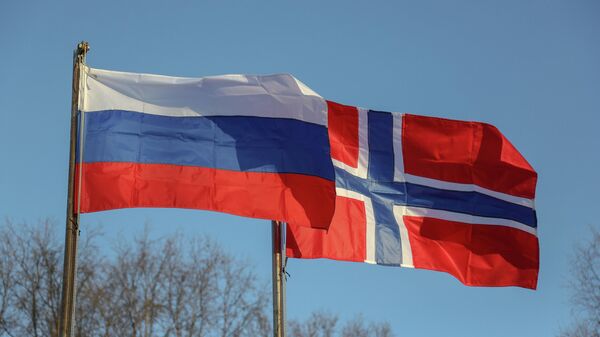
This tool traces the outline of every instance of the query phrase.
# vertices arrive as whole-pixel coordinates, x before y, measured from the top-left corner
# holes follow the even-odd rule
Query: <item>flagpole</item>
[[[73,53],[72,95],[71,106],[70,137],[69,171],[68,176],[68,187],[65,242],[63,276],[60,319],[58,326],[60,337],[71,337],[73,334],[75,306],[76,261],[79,232],[79,222],[78,215],[74,207],[75,165],[76,158],[78,117],[79,103],[80,75],[89,47],[88,42],[82,41],[77,46]]]
[[[285,337],[285,284],[283,266],[283,235],[284,223],[279,221],[272,221],[272,276],[273,298],[273,333],[274,337]]]

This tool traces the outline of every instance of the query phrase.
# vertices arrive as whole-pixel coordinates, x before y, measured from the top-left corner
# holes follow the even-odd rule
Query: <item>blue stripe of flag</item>
[[[304,174],[334,180],[334,172],[330,157],[328,136],[326,127],[293,119],[239,116],[215,116],[173,117],[118,110],[85,113],[85,129],[84,162],[127,162],[192,166],[252,172],[287,173]]]
[[[351,190],[370,197],[376,202],[392,202],[393,204],[438,209],[484,217],[508,219],[513,220],[533,228],[537,227],[536,213],[533,209],[499,199],[477,192],[454,191],[401,182],[384,182],[372,180],[358,179],[346,171],[336,167],[336,187]]]

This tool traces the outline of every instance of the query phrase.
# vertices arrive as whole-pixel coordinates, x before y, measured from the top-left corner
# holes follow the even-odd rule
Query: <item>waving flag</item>
[[[328,102],[331,151],[335,166],[337,198],[335,213],[329,231],[299,227],[292,223],[287,226],[287,256],[298,258],[323,258],[427,269],[448,272],[465,284],[476,286],[517,286],[535,289],[537,284],[539,253],[536,231],[537,225],[534,201],[537,174],[508,140],[494,127],[486,124],[368,110]]]
[[[83,79],[82,112],[83,146],[77,167],[76,182],[81,184],[77,208],[81,213],[132,207],[169,207],[212,210],[250,217],[296,222],[301,225],[325,228],[329,225],[334,209],[335,193],[334,172],[328,143],[326,104],[321,97],[290,75],[251,76],[235,75],[195,78],[182,78],[119,72],[85,68]]]

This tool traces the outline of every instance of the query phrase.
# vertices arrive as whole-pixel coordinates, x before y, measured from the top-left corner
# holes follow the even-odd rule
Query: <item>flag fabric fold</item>
[[[328,101],[331,153],[335,168],[337,200],[333,220],[328,230],[304,228],[290,222],[287,228],[287,256],[295,258],[323,258],[434,270],[450,273],[467,286],[517,286],[536,289],[539,266],[539,252],[537,234],[537,222],[534,202],[537,174],[515,147],[494,127],[487,124],[362,109]]]
[[[159,207],[213,210],[242,216],[294,222],[304,226],[328,228],[334,209],[335,195],[334,170],[331,160],[327,129],[326,101],[291,75],[283,74],[263,76],[231,75],[197,78],[185,78],[109,71],[85,67],[82,79],[83,94],[80,104],[81,131],[83,135],[83,151],[78,151],[76,180],[77,206],[81,213],[133,207]]]

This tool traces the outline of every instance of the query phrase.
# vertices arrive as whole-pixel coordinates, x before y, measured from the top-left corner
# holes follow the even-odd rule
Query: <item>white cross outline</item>
[[[337,160],[333,159],[333,165],[353,175],[363,179],[367,179],[368,175],[369,147],[368,142],[368,109],[361,108],[357,108],[358,111],[359,155],[357,167],[353,167]],[[337,187],[336,192],[337,195],[361,201],[364,203],[366,220],[366,231],[365,240],[366,254],[364,262],[372,264],[376,264],[376,235],[375,231],[376,227],[375,218],[371,198],[357,192]],[[402,130],[402,122],[403,114],[397,113],[390,113],[393,117],[394,163],[394,181],[403,182],[403,173],[404,169],[403,165],[401,140]],[[401,250],[402,254],[400,265],[404,267],[413,267],[412,258],[412,252],[408,236],[408,232],[402,217],[395,217],[399,227]],[[400,142],[400,147],[396,146],[396,141]]]

